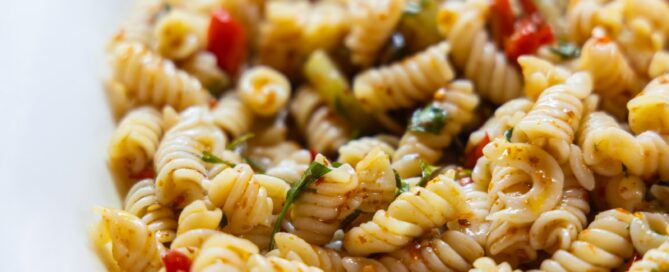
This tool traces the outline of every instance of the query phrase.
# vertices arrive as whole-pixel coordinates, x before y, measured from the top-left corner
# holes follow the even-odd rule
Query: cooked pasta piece
[[[563,163],[568,160],[571,149],[570,145],[574,142],[575,135],[579,127],[584,109],[584,104],[583,100],[590,95],[592,88],[591,79],[587,73],[576,73],[568,78],[564,83],[553,86],[543,91],[530,111],[516,125],[513,131],[512,140],[520,142],[528,142],[541,147],[555,157],[559,163]]]
[[[641,254],[646,254],[648,251],[658,247],[669,240],[669,214],[664,213],[638,212],[634,214],[635,217],[632,221],[630,227],[630,238],[637,252]]]
[[[623,55],[618,45],[608,37],[606,33],[596,32],[593,35],[583,47],[580,59],[580,68],[589,72],[592,76],[594,91],[601,96],[603,109],[608,111],[620,119],[624,119],[627,113],[624,105],[641,90],[641,82],[626,59]],[[607,63],[607,65],[602,65],[602,63]]]
[[[391,166],[389,155],[381,150],[381,148],[377,147],[369,152],[356,166],[355,171],[360,183],[360,192],[358,193],[362,199],[359,208],[362,212],[372,214],[380,209],[385,209],[395,197],[396,189],[396,182],[393,170]]]
[[[343,42],[344,38],[347,34],[350,27],[351,21],[350,15],[344,3],[340,3],[336,1],[320,1],[312,4],[307,17],[304,23],[304,46],[308,49],[303,53],[306,55],[317,49],[323,49],[327,51],[333,50]]]
[[[669,52],[665,51],[657,51],[653,56],[649,65],[648,70],[648,74],[651,78],[660,77],[662,74],[669,73]]]
[[[652,27],[650,23],[644,19],[638,18],[626,23],[625,27],[621,33],[616,39],[621,48],[624,52],[630,65],[638,75],[644,76],[648,74],[650,66],[650,64],[655,53],[660,51],[664,45],[664,36]]]
[[[602,177],[599,185],[598,192],[603,192],[603,194],[605,203],[608,208],[621,208],[633,211],[641,207],[644,202],[644,198],[646,194],[646,189],[645,184],[641,178],[633,175],[620,174],[612,177]]]
[[[505,262],[498,264],[492,259],[488,257],[481,257],[477,259],[473,262],[474,269],[469,270],[472,272],[520,272],[520,270],[514,270],[510,264]]]
[[[569,71],[564,68],[555,65],[548,61],[532,56],[522,56],[517,59],[523,73],[525,95],[529,98],[536,101],[545,90],[552,86],[564,83],[571,74]]]
[[[295,98],[292,102],[290,108],[291,113],[297,124],[298,129],[302,132],[310,149],[318,153],[323,153],[328,154],[334,152],[347,141],[351,134],[352,130],[347,122],[324,104],[320,97],[312,90],[308,87],[302,87],[297,93]]]
[[[189,57],[206,47],[207,30],[209,26],[208,17],[200,14],[194,13],[179,9],[172,9],[158,20],[156,27],[154,28],[155,48],[157,53],[166,58],[174,60],[181,60]]]
[[[517,98],[508,101],[496,109],[494,115],[490,118],[477,130],[470,134],[465,150],[465,153],[469,153],[475,147],[487,136],[489,140],[492,140],[499,137],[504,137],[504,133],[515,126],[530,110],[533,106],[533,102],[526,98]]]
[[[347,163],[354,167],[369,153],[374,149],[378,148],[385,153],[391,157],[395,154],[395,148],[385,141],[378,137],[363,137],[361,138],[352,140],[341,146],[338,150],[339,156],[337,160],[338,162]]]
[[[353,89],[355,96],[365,108],[374,111],[384,111],[415,106],[419,103],[428,101],[439,88],[449,82],[455,76],[447,57],[450,50],[449,42],[441,42],[397,63],[382,67],[369,69],[357,75],[354,80]]]
[[[377,211],[371,221],[364,223],[346,232],[344,239],[344,248],[353,255],[366,255],[374,253],[391,252],[409,244],[413,238],[420,236],[430,229],[444,225],[448,221],[471,218],[472,214],[469,204],[464,201],[464,194],[461,187],[453,180],[445,176],[439,176],[429,182],[425,188],[418,186],[413,187],[409,192],[402,193],[391,203],[387,209]]]
[[[665,271],[669,269],[669,242],[665,242],[656,249],[652,249],[647,252],[642,259],[633,263],[629,270],[631,272],[644,272],[661,271]]]
[[[239,84],[238,90],[239,96],[246,106],[251,109],[254,113],[264,117],[273,116],[288,104],[287,103],[290,98],[291,88],[288,79],[280,73],[269,67],[259,66],[246,70],[242,75]]]
[[[276,233],[274,237],[276,245],[276,249],[266,254],[269,256],[275,256],[300,262],[310,266],[317,267],[326,271],[339,272],[343,272],[344,268],[342,265],[342,257],[340,253],[332,249],[322,247],[310,244],[297,236],[289,233]]]
[[[102,208],[100,211],[102,218],[100,222],[103,226],[101,235],[107,237],[108,243],[111,243],[111,250],[113,259],[121,270],[125,271],[157,271],[162,267],[162,263],[160,255],[165,249],[157,239],[155,235],[143,221],[136,216],[120,210],[108,209]]]
[[[363,66],[370,66],[375,60],[378,53],[386,42],[399,22],[404,9],[405,0],[349,0],[348,4],[352,28],[345,41],[346,47],[351,50],[351,59],[353,63]]]
[[[283,156],[269,168],[267,169],[266,174],[283,179],[285,181],[291,184],[297,183],[306,170],[311,162],[311,153],[308,151],[303,149],[299,149],[292,152],[284,153],[279,154]]]
[[[654,131],[663,135],[669,135],[669,74],[665,74],[656,78],[647,85],[641,93],[627,103],[627,108],[629,111],[629,127],[634,133],[639,134],[645,131]]]
[[[304,58],[301,54],[304,50],[305,43],[299,42],[304,39],[304,22],[309,10],[309,5],[308,1],[295,1],[291,2],[281,1],[269,1],[265,8],[265,19],[260,25],[260,32],[258,44],[258,57],[260,63],[274,68],[290,76],[298,72]]]
[[[599,213],[586,229],[579,233],[578,240],[573,242],[570,246],[568,250],[559,250],[553,254],[551,258],[543,261],[541,265],[541,270],[549,272],[558,271],[582,271],[609,270],[621,266],[625,260],[633,255],[634,249],[630,240],[629,226],[633,216],[630,212],[620,209],[603,211]]]
[[[571,1],[567,11],[567,18],[566,16],[568,32],[567,32],[571,41],[581,44],[585,43],[591,36],[593,29],[602,24],[603,17],[601,20],[603,6],[600,0],[581,0],[579,1]]]
[[[472,85],[469,81],[455,81],[435,93],[433,101],[430,107],[435,108],[443,112],[445,116],[445,120],[442,128],[437,131],[427,132],[407,130],[400,141],[398,148],[394,155],[393,161],[393,166],[403,178],[411,177],[420,174],[420,160],[433,165],[442,157],[443,149],[449,146],[453,138],[457,136],[467,124],[471,122],[474,118],[476,108],[479,102],[478,96],[474,93]]]
[[[360,196],[357,193],[360,188],[360,182],[354,170],[350,165],[344,164],[338,167],[331,166],[331,163],[323,156],[319,154],[314,161],[329,167],[331,171],[323,176],[316,182],[309,184],[306,189],[293,205],[289,218],[294,229],[289,231],[310,243],[318,245],[323,245],[329,242],[332,238],[336,230],[340,228],[340,223],[360,205],[362,201]]]
[[[159,241],[163,243],[170,242],[175,239],[177,226],[176,216],[170,208],[164,206],[159,203],[156,195],[154,181],[151,179],[146,179],[136,183],[129,191],[126,196],[124,204],[124,210],[140,218],[156,236]]]
[[[662,33],[664,37],[669,37],[669,24],[666,19],[666,14],[669,14],[669,4],[664,1],[658,0],[643,0],[639,1],[633,0],[622,0],[623,5],[622,9],[624,17],[628,20],[639,18],[646,20],[650,23],[654,29],[656,29]]]
[[[232,168],[226,169],[212,179],[211,183],[208,190],[208,198],[214,207],[220,207],[227,218],[228,224],[225,229],[228,232],[234,234],[242,234],[249,231],[256,226],[270,226],[271,217],[273,208],[273,200],[268,194],[267,190],[256,181],[254,177],[254,172],[248,164],[239,164]]]
[[[496,104],[500,104],[522,95],[522,85],[520,72],[507,59],[503,52],[497,49],[494,43],[489,39],[485,29],[485,15],[487,11],[487,2],[474,0],[465,2],[453,1],[446,2],[439,11],[437,22],[441,32],[451,45],[451,52],[450,56],[456,68],[460,69],[465,77],[473,81],[478,94]]]
[[[138,174],[150,166],[164,132],[161,114],[155,109],[148,107],[143,107],[131,111],[123,118],[114,133],[109,148],[109,159],[110,167],[119,174],[125,178]]]
[[[218,66],[216,56],[212,53],[208,51],[199,51],[190,57],[182,61],[179,65],[183,70],[199,80],[204,87],[211,93],[217,95],[222,93],[228,86],[231,80],[228,75]]]
[[[322,270],[315,267],[311,267],[301,262],[288,260],[281,258],[273,256],[265,257],[259,254],[255,254],[250,257],[247,263],[246,271],[253,272],[286,272],[290,271],[305,272],[322,272]]]
[[[193,260],[198,255],[202,245],[209,237],[214,236],[220,233],[220,231],[211,229],[192,229],[178,235],[170,245],[170,249],[178,251],[189,257],[190,260]]]
[[[196,200],[185,207],[181,212],[179,216],[177,235],[180,235],[188,231],[196,229],[210,229],[214,230],[217,229],[223,216],[222,211],[218,208],[214,208],[212,209],[208,208],[204,201],[200,200]]]
[[[246,271],[247,261],[253,254],[258,254],[259,250],[253,243],[247,240],[223,233],[218,233],[209,237],[202,245],[199,253],[192,263],[191,270],[195,272],[210,271]]]
[[[156,184],[156,194],[161,204],[171,207],[182,208],[191,202],[204,196],[209,166],[201,158],[204,151],[221,156],[226,144],[226,137],[214,124],[208,109],[201,107],[192,107],[181,113],[179,121],[171,128],[166,133],[156,153],[154,160],[154,167],[157,173]]]
[[[127,87],[127,96],[137,105],[149,104],[158,107],[169,105],[180,111],[192,105],[201,105],[207,102],[209,95],[198,80],[185,72],[175,67],[174,63],[153,53],[145,46],[136,42],[123,42],[114,47],[110,55],[113,78]]]
[[[244,135],[250,132],[255,120],[253,113],[248,106],[241,101],[238,95],[234,93],[230,93],[230,94],[223,96],[212,111],[212,117],[217,126],[221,128],[232,139],[234,139]]]
[[[128,20],[120,27],[119,31],[115,34],[111,42],[112,46],[114,43],[126,41],[133,42],[139,42],[145,45],[149,45],[153,43],[153,33],[152,31],[155,26],[156,21],[155,18],[165,11],[166,5],[160,0],[138,0],[133,7]]]

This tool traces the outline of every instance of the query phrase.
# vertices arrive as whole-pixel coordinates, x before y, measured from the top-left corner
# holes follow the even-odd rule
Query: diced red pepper
[[[480,141],[476,147],[467,154],[466,153],[466,158],[464,164],[465,167],[470,169],[474,167],[479,158],[483,156],[483,149],[489,142],[490,144],[490,138],[488,134],[486,133],[484,138]]]
[[[189,272],[191,267],[191,261],[189,257],[182,253],[176,250],[169,250],[162,255],[162,259],[166,272]]]
[[[245,30],[243,26],[239,21],[235,20],[229,12],[224,9],[219,9],[213,12],[210,22],[208,34],[208,44],[207,49],[217,57],[217,62],[219,67],[231,75],[236,75],[246,57],[246,52],[247,38]]]
[[[538,13],[538,10],[536,6],[533,1],[534,0],[520,0],[520,4],[523,10],[524,14],[530,15]]]
[[[318,152],[315,152],[317,151],[313,149],[309,149],[309,150],[311,157],[311,161],[315,160],[316,155],[317,157]]]
[[[491,26],[492,30],[491,31],[494,38],[499,44],[503,44],[506,39],[511,36],[514,31],[514,25],[515,19],[511,5],[509,0],[493,0],[491,4],[491,19],[492,21]]]
[[[552,43],[555,39],[552,31],[549,25],[541,18],[539,14],[536,13],[530,17],[522,19],[517,23],[515,32],[513,34],[506,43],[505,50],[508,59],[515,63],[519,56],[534,53],[543,45]]]

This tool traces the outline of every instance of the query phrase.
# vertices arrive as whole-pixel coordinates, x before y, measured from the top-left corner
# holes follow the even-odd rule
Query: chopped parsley
[[[282,208],[282,209],[278,215],[271,234],[270,244],[269,246],[270,250],[274,248],[274,235],[280,230],[281,224],[289,208],[300,196],[306,187],[320,178],[331,171],[331,169],[324,165],[317,162],[312,162],[300,180],[292,186],[290,190],[287,192],[286,199]]]
[[[511,140],[513,133],[514,128],[513,127],[509,129],[504,132],[504,135],[507,141],[510,142],[511,142]]]
[[[234,150],[236,148],[240,145],[245,143],[252,138],[256,136],[252,133],[248,133],[241,136],[232,141],[231,143],[226,146],[226,149],[230,150]]]
[[[441,132],[442,129],[445,125],[447,117],[447,113],[444,109],[440,108],[435,105],[430,105],[424,108],[416,110],[413,114],[408,127],[408,131],[429,133],[437,135]]]
[[[580,51],[579,47],[571,43],[564,41],[559,41],[556,47],[550,47],[550,51],[555,54],[559,56],[560,56],[561,59],[566,60],[574,59],[580,56]]]
[[[394,169],[393,169],[396,185],[397,190],[396,195],[398,195],[405,192],[408,192],[410,188],[409,189],[409,184],[402,180],[398,172]]]
[[[440,168],[437,166],[431,165],[422,160],[420,162],[421,174],[421,178],[418,184],[418,186],[425,187],[425,186],[432,176],[435,171]]]

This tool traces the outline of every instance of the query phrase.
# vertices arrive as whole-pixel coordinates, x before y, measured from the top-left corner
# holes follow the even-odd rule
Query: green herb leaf
[[[247,156],[243,156],[243,160],[256,172],[261,174],[266,172],[266,167],[252,159],[252,158]]]
[[[401,32],[394,32],[382,51],[381,55],[380,55],[378,64],[381,65],[392,63],[404,57],[407,53],[407,45],[406,40],[404,36]]]
[[[317,162],[312,162],[300,180],[292,186],[290,190],[287,193],[286,199],[282,208],[282,209],[278,215],[272,231],[270,242],[270,250],[274,248],[274,235],[280,230],[281,224],[289,208],[299,197],[305,188],[309,185],[314,182],[321,177],[331,171],[331,169],[324,165]]]
[[[223,214],[221,221],[219,222],[219,226],[221,229],[225,228],[226,225],[227,227],[228,222],[227,217],[224,215]]]
[[[338,168],[342,165],[344,165],[340,162],[335,161],[331,163],[333,167]]]
[[[511,142],[511,140],[513,133],[514,128],[513,127],[509,129],[504,132],[504,135],[507,141],[510,142]]]
[[[256,136],[252,133],[247,133],[249,134],[245,134],[237,138],[230,143],[226,146],[226,149],[231,150],[233,150],[240,145],[246,142]]]
[[[442,128],[445,126],[447,115],[446,111],[434,105],[429,105],[423,109],[419,109],[414,112],[411,118],[408,130],[416,132],[422,132],[429,133],[437,135],[441,132]]]
[[[420,162],[421,174],[421,178],[418,184],[418,186],[425,187],[425,186],[432,176],[435,170],[439,169],[439,167],[437,166],[431,165],[422,160]]]
[[[559,56],[560,56],[561,59],[565,60],[574,59],[580,56],[580,48],[577,46],[571,43],[564,41],[559,41],[557,47],[551,47],[549,48],[551,52]]]
[[[409,190],[409,184],[403,181],[400,176],[398,172],[394,169],[393,168],[393,173],[394,173],[397,191],[396,196],[402,193],[410,191]]]
[[[342,222],[341,223],[340,227],[342,230],[346,230],[355,219],[360,215],[362,211],[358,209],[356,209],[356,210],[344,218]]]
[[[203,161],[208,163],[221,164],[225,164],[230,167],[234,167],[236,165],[235,164],[224,160],[207,151],[203,151],[203,153],[201,159]]]

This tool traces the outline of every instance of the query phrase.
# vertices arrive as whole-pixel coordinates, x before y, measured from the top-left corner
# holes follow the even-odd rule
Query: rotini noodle
[[[122,173],[125,177],[135,175],[150,166],[164,131],[162,118],[159,112],[153,108],[143,107],[131,111],[125,116],[114,133],[109,148],[109,161],[111,168]]]
[[[363,66],[370,66],[375,60],[379,51],[391,35],[393,30],[400,20],[405,4],[405,0],[349,0],[348,5],[352,27],[345,41],[346,47],[352,51],[351,58],[353,63]]]
[[[156,195],[154,181],[151,179],[146,179],[136,183],[129,191],[126,196],[124,206],[124,210],[140,218],[157,237],[160,242],[170,242],[175,239],[177,226],[176,216],[170,208],[164,206],[159,203]]]

